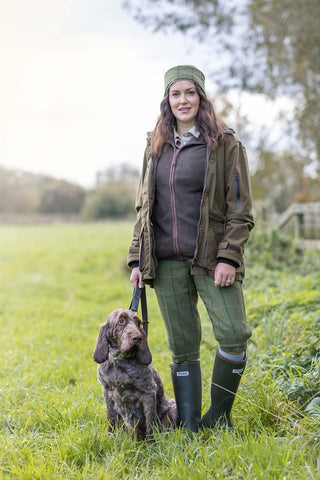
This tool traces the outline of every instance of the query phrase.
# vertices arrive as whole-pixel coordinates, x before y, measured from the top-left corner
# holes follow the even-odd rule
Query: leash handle
[[[141,295],[141,291],[142,289],[137,286],[134,289],[132,298],[129,310],[136,312],[138,311],[139,304]]]
[[[148,332],[148,322],[149,324],[148,317],[147,305],[146,296],[146,292],[145,287],[141,288],[137,285],[134,289],[132,298],[129,310],[136,312],[138,311],[139,303],[141,298],[141,308],[143,324],[143,329],[147,336]]]

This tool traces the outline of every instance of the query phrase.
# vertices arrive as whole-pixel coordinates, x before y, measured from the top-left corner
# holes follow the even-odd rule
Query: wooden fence
[[[284,212],[280,216],[277,221],[277,228],[285,231],[294,237],[296,247],[303,250],[308,248],[320,250],[320,202],[314,202],[312,203],[294,203]]]

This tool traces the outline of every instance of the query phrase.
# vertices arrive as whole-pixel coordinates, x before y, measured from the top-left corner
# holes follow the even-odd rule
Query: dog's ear
[[[95,348],[93,355],[94,360],[98,363],[102,363],[108,359],[109,351],[109,347],[107,339],[107,326],[108,325],[104,324],[100,326],[100,329]]]
[[[146,336],[144,334],[144,337],[141,344],[139,349],[137,353],[137,360],[141,363],[145,365],[149,365],[152,361],[152,355],[148,345]]]

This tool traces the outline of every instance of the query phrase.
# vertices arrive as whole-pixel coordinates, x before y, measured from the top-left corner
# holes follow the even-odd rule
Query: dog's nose
[[[142,338],[142,336],[140,335],[134,335],[132,338],[133,341],[136,342],[140,341]]]

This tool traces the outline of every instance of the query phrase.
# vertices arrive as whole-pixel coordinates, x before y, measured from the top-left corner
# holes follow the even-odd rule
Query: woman
[[[165,75],[165,94],[160,106],[161,112],[153,132],[148,135],[141,178],[136,201],[137,219],[128,256],[128,264],[132,269],[130,281],[134,286],[148,283],[154,287],[166,329],[173,362],[171,366],[173,386],[181,423],[190,430],[197,431],[199,427],[232,427],[230,415],[235,395],[247,361],[246,348],[251,332],[247,324],[242,289],[244,274],[243,251],[253,225],[250,182],[245,150],[237,136],[217,117],[205,91],[205,76],[198,68],[188,65],[172,67]],[[201,383],[200,354],[201,326],[197,305],[199,295],[203,302],[211,321],[214,335],[219,344],[215,359],[211,389],[211,406],[201,419]]]

